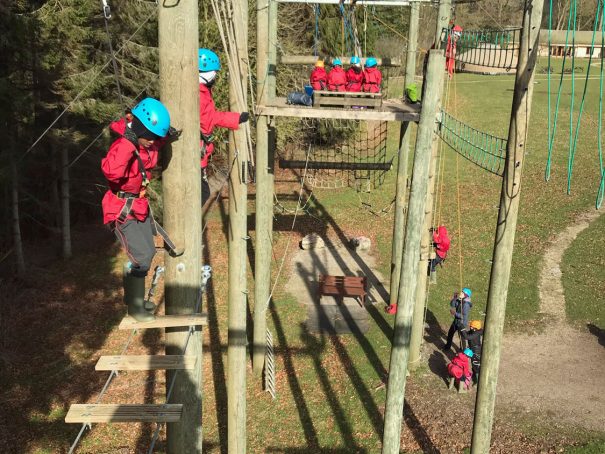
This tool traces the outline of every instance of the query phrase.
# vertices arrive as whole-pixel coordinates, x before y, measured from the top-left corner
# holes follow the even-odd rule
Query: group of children
[[[357,55],[350,58],[350,66],[346,72],[343,69],[342,61],[337,58],[332,61],[332,68],[328,73],[325,68],[325,64],[323,60],[317,60],[315,67],[311,73],[310,78],[310,84],[314,90],[323,90],[345,92],[360,92],[377,93],[381,92],[382,73],[377,67],[377,60],[372,57],[367,58],[364,69],[361,60]]]

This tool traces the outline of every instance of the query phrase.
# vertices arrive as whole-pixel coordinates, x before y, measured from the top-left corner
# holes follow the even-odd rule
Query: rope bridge
[[[449,115],[446,111],[441,110],[440,123],[438,133],[442,140],[450,146],[455,151],[470,161],[482,168],[496,175],[502,176],[504,172],[507,140],[481,131],[474,128]]]
[[[456,44],[455,60],[463,65],[461,69],[465,69],[465,65],[471,65],[492,68],[500,68],[508,70],[516,68],[520,39],[520,28],[513,28],[501,31],[491,30],[477,30],[463,31]]]

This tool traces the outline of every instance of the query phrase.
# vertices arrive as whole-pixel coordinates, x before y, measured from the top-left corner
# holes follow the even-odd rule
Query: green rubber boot
[[[153,321],[155,318],[154,314],[146,309],[145,294],[145,278],[143,277],[133,276],[130,272],[130,264],[126,264],[124,268],[123,280],[124,292],[124,300],[127,306],[129,315],[139,322],[146,322]]]

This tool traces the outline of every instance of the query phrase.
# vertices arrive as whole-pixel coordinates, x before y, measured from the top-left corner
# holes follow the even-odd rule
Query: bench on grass
[[[349,297],[360,298],[362,306],[365,305],[365,299],[367,295],[367,279],[365,276],[361,277],[355,276],[342,276],[320,275],[319,280],[318,294],[320,301],[322,296]]]

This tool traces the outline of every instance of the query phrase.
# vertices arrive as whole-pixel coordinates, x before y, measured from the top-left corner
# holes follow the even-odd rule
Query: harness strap
[[[135,199],[134,197],[129,197],[125,199],[125,202],[120,213],[117,218],[118,223],[124,223],[131,212],[132,210],[132,206]]]

